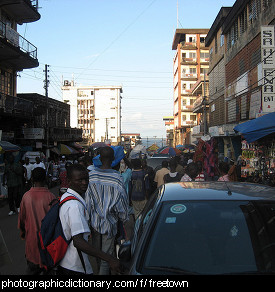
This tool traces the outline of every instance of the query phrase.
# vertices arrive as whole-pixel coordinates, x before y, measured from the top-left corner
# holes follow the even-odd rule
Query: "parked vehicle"
[[[153,168],[155,172],[160,169],[161,169],[162,165],[162,161],[167,160],[169,160],[169,156],[165,155],[167,156],[158,156],[154,157],[154,156],[150,158],[147,159],[147,165]]]
[[[160,187],[147,203],[143,212],[136,221],[134,237],[131,242],[121,246],[119,252],[119,257],[129,264],[129,274],[214,274],[275,274],[275,188],[261,185],[244,183],[204,182],[181,182],[167,184]]]

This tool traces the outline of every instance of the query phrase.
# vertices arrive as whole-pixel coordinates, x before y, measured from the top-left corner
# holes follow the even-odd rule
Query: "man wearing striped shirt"
[[[92,245],[107,253],[114,255],[114,242],[117,231],[117,223],[119,219],[123,222],[128,221],[128,212],[129,200],[124,186],[123,179],[119,172],[111,168],[112,161],[114,160],[114,150],[110,147],[103,147],[100,151],[100,159],[103,165],[99,168],[96,168],[89,173],[89,184],[86,193],[86,202],[88,213],[90,217],[91,233],[91,237]],[[102,275],[108,275],[110,272],[109,266],[107,262],[101,260],[98,264],[99,274]]]

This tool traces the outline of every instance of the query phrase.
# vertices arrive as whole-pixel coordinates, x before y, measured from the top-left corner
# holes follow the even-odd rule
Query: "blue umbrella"
[[[117,165],[125,156],[124,150],[122,146],[110,146],[114,151],[115,159],[113,161],[111,166],[113,167]],[[98,155],[94,158],[93,159],[93,163],[95,167],[100,167],[102,164],[100,160],[100,155]]]

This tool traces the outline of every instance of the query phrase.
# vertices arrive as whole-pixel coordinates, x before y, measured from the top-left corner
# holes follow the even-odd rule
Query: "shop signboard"
[[[275,112],[275,87],[274,89],[275,82],[274,80],[275,76],[275,70],[274,72],[275,64],[275,59],[274,48],[275,50],[274,42],[275,38],[274,33],[274,25],[268,26],[261,26],[261,44],[262,78],[263,78],[262,83],[262,112]]]
[[[24,139],[39,140],[45,139],[44,138],[44,129],[42,128],[26,128],[22,131],[24,131]]]
[[[256,91],[251,94],[250,106],[249,115],[249,119],[253,119],[256,118],[258,113],[260,113],[261,109],[261,91]]]

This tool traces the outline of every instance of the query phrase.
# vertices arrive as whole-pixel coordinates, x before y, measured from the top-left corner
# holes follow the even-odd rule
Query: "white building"
[[[103,142],[106,140],[110,140],[113,145],[119,144],[121,137],[121,100],[122,86],[76,86],[73,81],[71,82],[65,80],[62,89],[63,101],[70,105],[70,123],[71,127],[83,128],[83,144],[90,145],[95,142]]]

